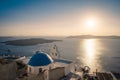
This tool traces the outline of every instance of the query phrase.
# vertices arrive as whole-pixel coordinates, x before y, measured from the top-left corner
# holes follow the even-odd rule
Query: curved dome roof
[[[53,59],[47,54],[43,52],[36,52],[36,54],[32,56],[32,57],[28,63],[29,65],[34,66],[44,66],[48,65],[53,62]]]

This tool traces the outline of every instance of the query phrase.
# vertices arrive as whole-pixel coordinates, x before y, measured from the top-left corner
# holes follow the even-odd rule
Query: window
[[[57,53],[55,53],[55,56],[57,56]]]
[[[29,67],[29,72],[31,72],[31,67]]]
[[[39,73],[42,72],[42,68],[39,68]]]

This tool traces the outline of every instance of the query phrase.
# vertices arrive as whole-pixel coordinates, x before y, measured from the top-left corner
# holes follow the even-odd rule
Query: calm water
[[[48,43],[44,44],[40,44],[33,46],[14,46],[6,45],[2,43],[0,43],[0,54],[8,54],[5,50],[9,49],[11,50],[11,54],[10,52],[9,54],[20,55],[30,56],[34,54],[37,50],[41,50],[45,52],[49,53],[50,48],[55,44],[57,45],[61,54],[61,57],[66,58],[70,60],[77,61],[81,66],[85,65],[90,66],[90,67],[94,72],[97,68],[98,71],[116,71],[120,72],[120,39],[88,39],[75,39],[59,38],[55,38],[51,37],[50,39],[60,39],[64,41],[58,42]],[[1,39],[0,42],[10,40],[25,38],[30,38],[28,37],[17,37],[15,38]],[[47,38],[49,39],[48,36]]]

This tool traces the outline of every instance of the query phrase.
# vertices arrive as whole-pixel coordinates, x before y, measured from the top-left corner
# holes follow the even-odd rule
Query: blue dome
[[[36,52],[36,54],[32,56],[32,57],[28,63],[29,65],[34,66],[44,66],[48,65],[53,62],[53,59],[47,54],[43,52]]]

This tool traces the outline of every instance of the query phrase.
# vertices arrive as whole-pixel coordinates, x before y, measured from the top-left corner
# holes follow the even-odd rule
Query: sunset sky
[[[0,36],[60,36],[79,35],[84,35],[88,34],[99,35],[120,35],[120,0],[0,0]]]

